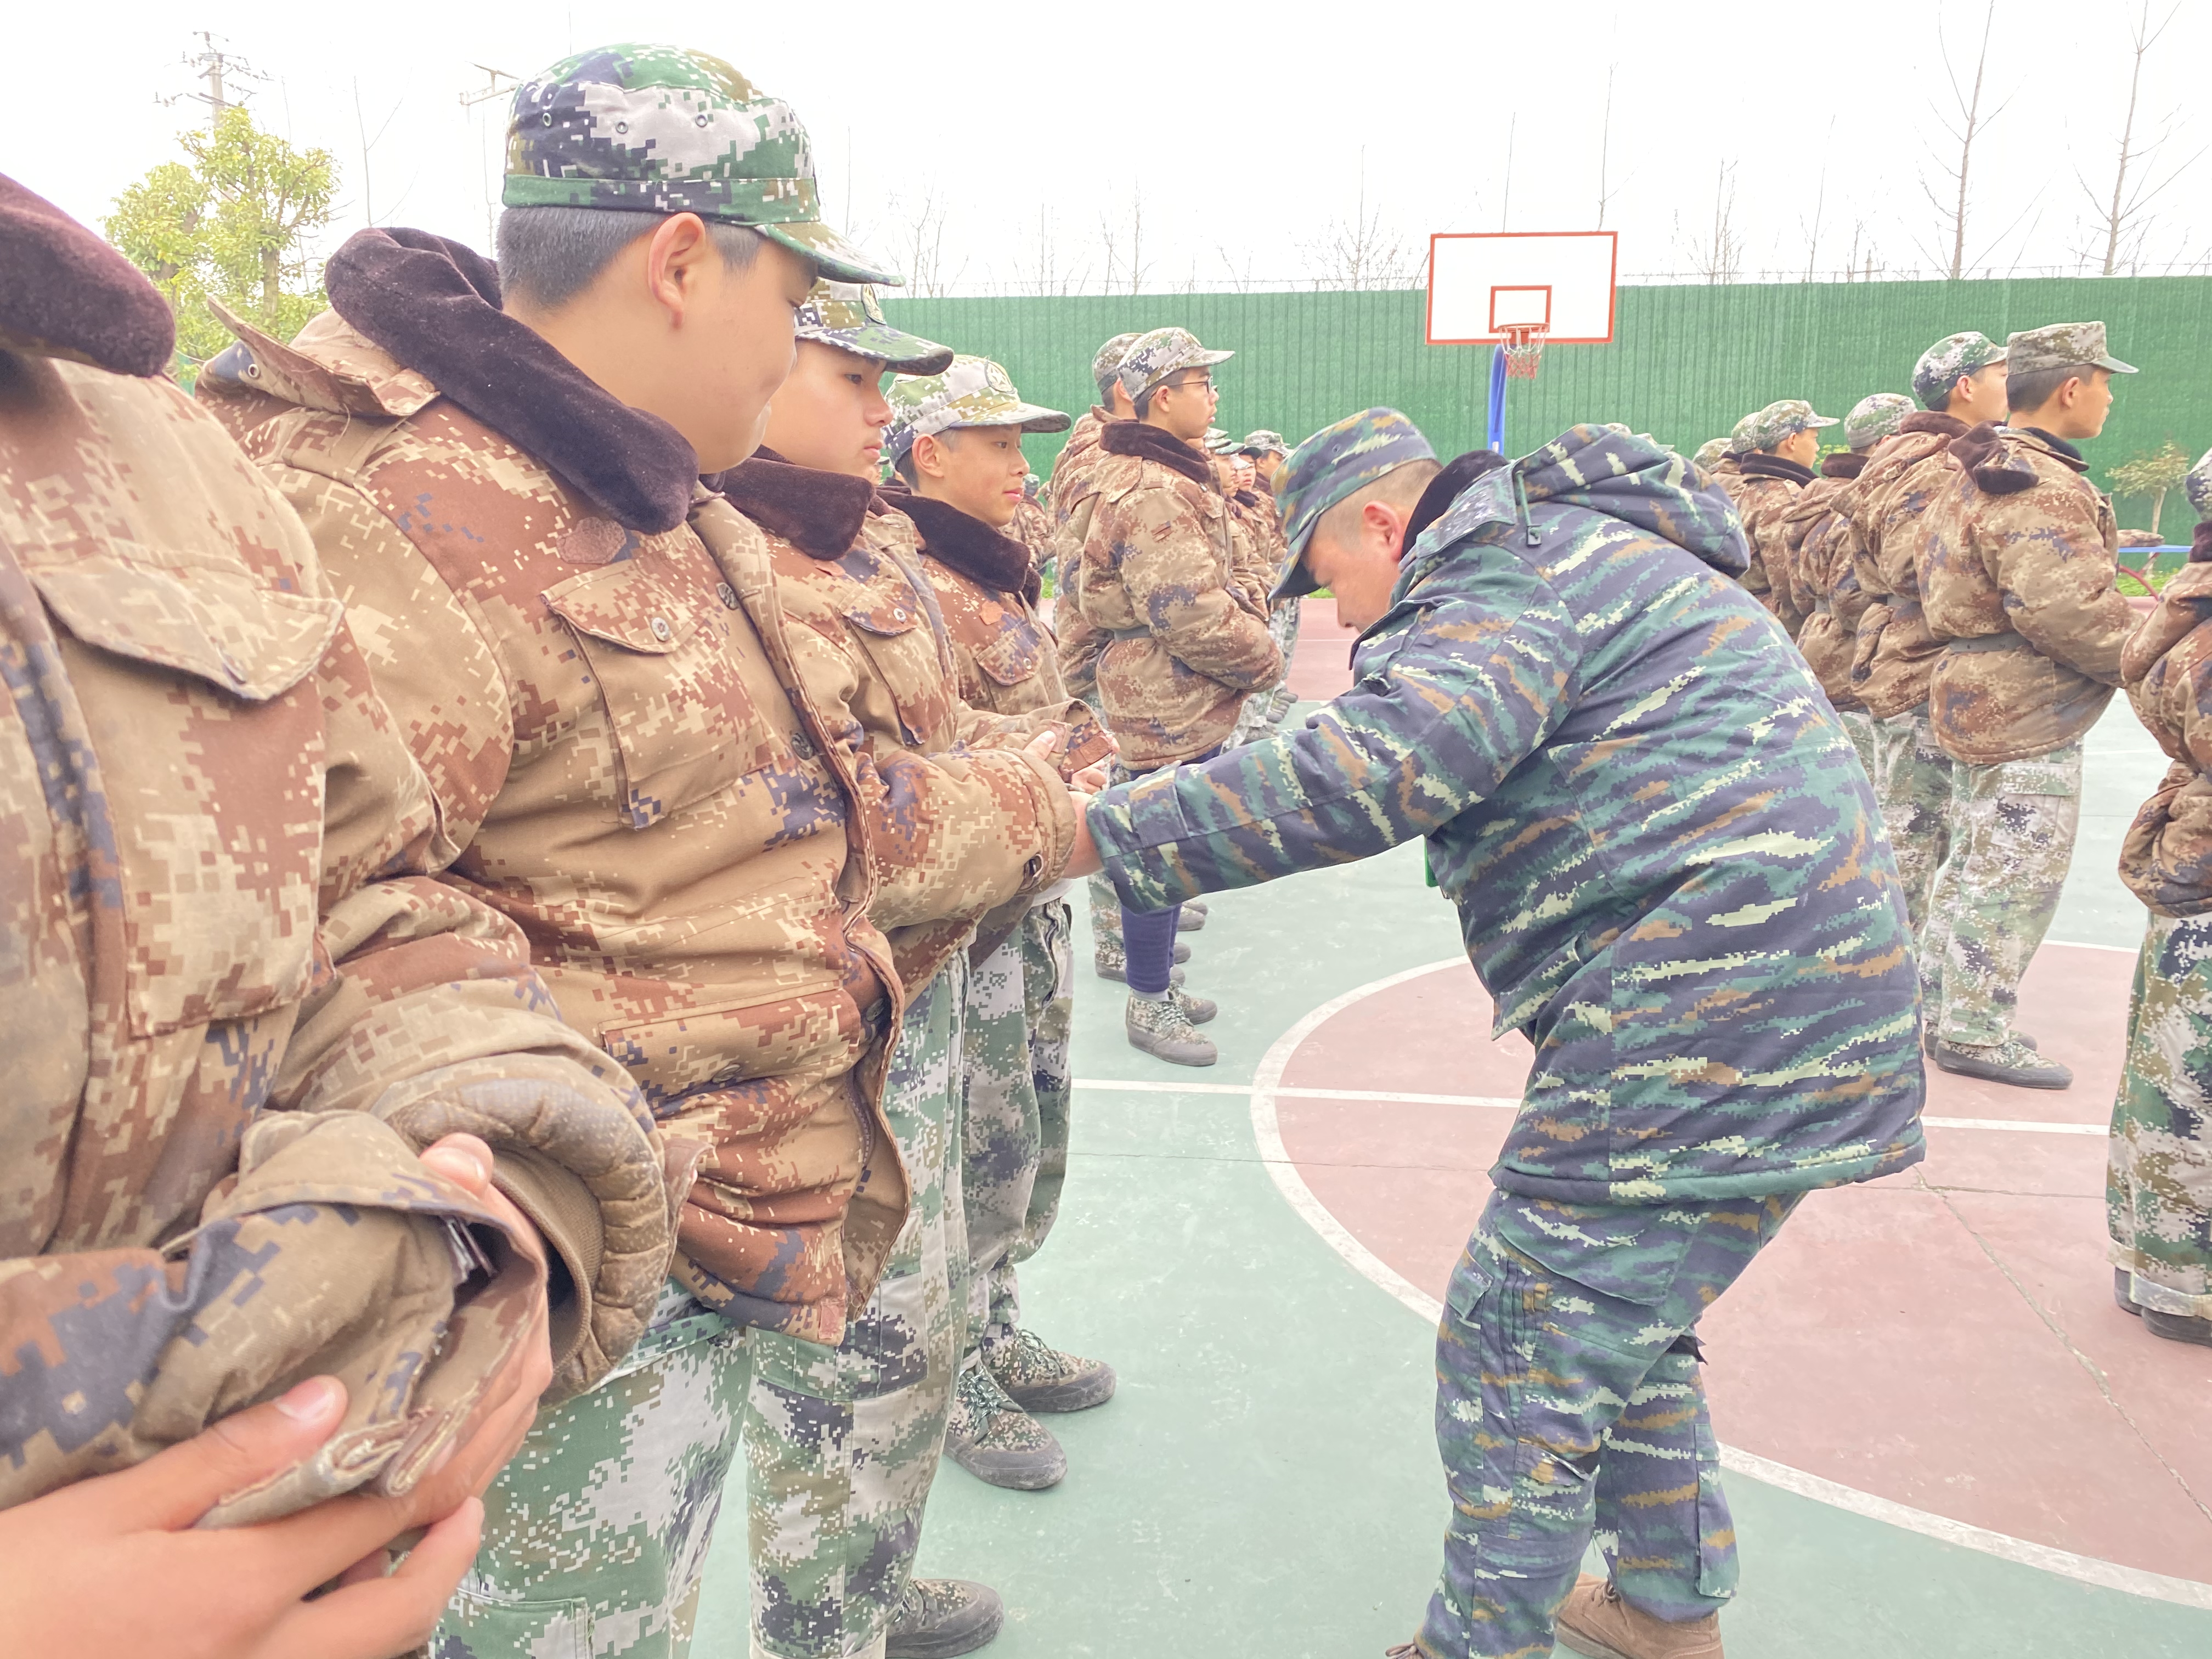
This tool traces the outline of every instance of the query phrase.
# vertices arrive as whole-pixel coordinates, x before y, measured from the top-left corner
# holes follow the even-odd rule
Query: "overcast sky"
[[[1948,242],[1920,181],[1951,193],[1940,22],[1963,81],[1972,81],[1982,6],[1879,0],[1839,7],[1406,4],[1346,10],[1121,0],[1115,5],[975,6],[494,5],[481,0],[392,0],[339,7],[228,1],[191,11],[125,0],[106,5],[23,5],[9,30],[22,73],[0,168],[94,225],[123,187],[174,152],[175,132],[206,117],[203,104],[156,100],[204,89],[183,61],[200,26],[268,78],[240,82],[263,125],[337,158],[344,188],[328,246],[373,217],[486,245],[506,100],[462,106],[489,67],[522,76],[573,50],[623,40],[664,40],[714,51],[796,108],[811,133],[830,218],[894,264],[912,265],[915,222],[932,204],[941,223],[938,269],[964,290],[1033,280],[1044,256],[1093,292],[1105,276],[1107,223],[1124,288],[1133,215],[1140,209],[1146,288],[1213,288],[1313,276],[1358,209],[1410,251],[1435,230],[1585,229],[1599,223],[1601,167],[1625,275],[1692,270],[1712,228],[1717,175],[1729,167],[1744,270],[1804,270],[1816,224],[1820,270],[1871,252],[1877,266],[1927,268]],[[2100,240],[2076,173],[2109,195],[2131,66],[2128,1],[1999,0],[1984,98],[2000,111],[1976,152],[1968,254],[1975,274],[2068,269]],[[2146,167],[2154,183],[2212,143],[2212,117],[2185,108],[2192,66],[2212,59],[2212,5],[2191,3],[2175,16],[2144,71],[2137,145],[2172,132]],[[2212,156],[2202,157],[2152,204],[2144,269],[2212,260]]]

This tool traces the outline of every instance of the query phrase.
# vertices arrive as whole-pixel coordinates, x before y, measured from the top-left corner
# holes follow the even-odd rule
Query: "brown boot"
[[[1717,1613],[1687,1623],[1670,1623],[1644,1612],[1622,1601],[1610,1579],[1583,1575],[1556,1616],[1556,1636],[1560,1644],[1589,1659],[1723,1659]]]

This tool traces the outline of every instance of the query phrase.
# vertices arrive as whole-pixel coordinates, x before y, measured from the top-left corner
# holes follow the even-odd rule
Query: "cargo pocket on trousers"
[[[1709,1420],[1699,1423],[1697,1441],[1698,1588],[1701,1595],[1717,1600],[1734,1596],[1739,1579],[1739,1566],[1732,1516],[1722,1487],[1718,1443]]]
[[[527,1655],[532,1659],[592,1659],[592,1618],[588,1603],[582,1598],[514,1601],[492,1600],[471,1593],[465,1584],[450,1603],[428,1650],[441,1659],[450,1653],[471,1656]]]

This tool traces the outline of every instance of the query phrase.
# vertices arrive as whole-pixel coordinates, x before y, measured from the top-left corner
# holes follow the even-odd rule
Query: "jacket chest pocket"
[[[183,568],[160,552],[138,560],[112,546],[107,552],[29,573],[47,607],[68,631],[62,647],[99,771],[99,793],[79,805],[88,835],[112,836],[113,875],[94,882],[89,902],[120,910],[124,985],[133,1035],[143,1037],[257,1014],[299,1000],[308,987],[319,907],[325,750],[322,705],[311,674],[342,623],[337,600],[274,591],[236,568]]]
[[[634,558],[581,574],[544,592],[543,600],[569,628],[603,705],[614,756],[618,811],[632,829],[645,829],[773,763],[779,750],[773,732],[743,681],[732,644],[735,592],[672,580],[643,561]]]
[[[1036,678],[1043,660],[1043,643],[1040,630],[1033,624],[1023,619],[1010,618],[988,645],[975,652],[977,668],[993,684],[1009,690],[1027,684]]]
[[[918,605],[909,598],[848,607],[843,614],[863,652],[872,663],[895,707],[905,745],[913,748],[939,747],[952,722],[950,685],[935,628],[923,625],[927,619]]]

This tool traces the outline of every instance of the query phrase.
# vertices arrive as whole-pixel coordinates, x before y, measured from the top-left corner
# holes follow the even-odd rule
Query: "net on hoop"
[[[1507,325],[1502,331],[1504,336],[1505,372],[1509,378],[1532,380],[1536,379],[1544,348],[1547,331],[1540,326],[1531,325]]]

